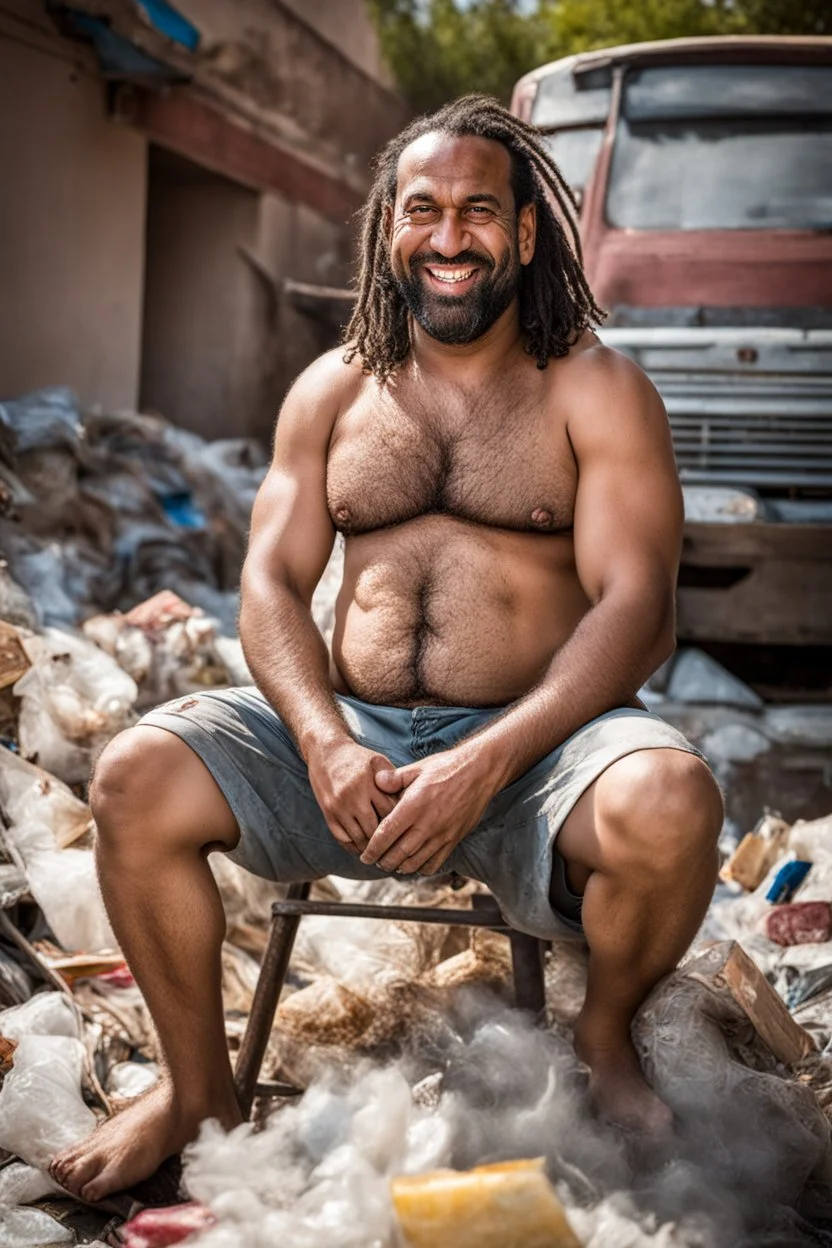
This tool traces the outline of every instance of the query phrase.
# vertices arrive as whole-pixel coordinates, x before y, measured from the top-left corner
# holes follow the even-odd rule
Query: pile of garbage
[[[72,626],[93,613],[127,609],[166,588],[218,619],[231,636],[235,630],[237,587],[253,498],[268,467],[264,448],[254,439],[229,439],[209,442],[154,415],[82,411],[72,391],[56,386],[0,405],[0,547],[10,576],[0,576],[0,617],[28,627]]]
[[[510,946],[499,931],[314,916],[302,922],[261,1076],[306,1089],[301,1096],[259,1104],[256,1122],[226,1134],[209,1122],[183,1159],[187,1202],[163,1209],[89,1210],[68,1199],[46,1174],[50,1158],[158,1081],[161,1057],[147,1007],[115,941],[96,883],[85,783],[97,751],[150,705],[201,689],[250,681],[234,630],[236,587],[251,502],[266,462],[256,443],[204,443],[152,416],[81,414],[68,391],[52,390],[0,408],[0,880],[0,1244],[8,1248],[79,1242],[156,1248],[185,1239],[204,1248],[422,1248],[692,1248],[832,1244],[832,817],[792,824],[768,814],[731,852],[701,934],[682,966],[658,986],[635,1020],[634,1038],[644,1069],[679,1124],[674,1150],[652,1159],[635,1156],[628,1140],[590,1115],[586,1073],[570,1040],[586,987],[587,954],[580,939],[555,940],[546,956],[546,1016],[538,1022],[514,1009]],[[226,1032],[232,1060],[240,1047],[267,939],[270,904],[283,891],[214,854],[210,859],[229,920],[222,958]],[[479,885],[448,880],[364,883],[327,879],[314,886],[318,898],[468,907]],[[312,605],[321,631],[330,632],[341,557],[337,549]],[[700,658],[677,659],[676,684]]]

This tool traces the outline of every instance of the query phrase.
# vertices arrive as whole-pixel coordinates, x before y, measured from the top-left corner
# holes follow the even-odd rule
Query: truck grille
[[[779,394],[734,391],[729,395],[704,386],[686,387],[684,394],[679,394],[676,385],[660,377],[654,378],[668,409],[679,470],[683,482],[732,484],[771,489],[832,489],[832,392],[825,401],[776,386]]]
[[[634,358],[653,380],[664,400],[669,414],[680,475],[684,483],[752,486],[768,493],[827,494],[832,490],[832,331],[712,329],[621,329],[602,331],[604,341]]]

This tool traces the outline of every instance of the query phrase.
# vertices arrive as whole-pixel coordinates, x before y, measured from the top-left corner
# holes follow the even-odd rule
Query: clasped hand
[[[329,754],[325,765],[310,768],[311,785],[333,835],[348,852],[360,856],[363,863],[403,873],[433,874],[439,871],[455,847],[479,822],[494,792],[476,755],[457,747],[397,768],[384,756],[349,742]]]

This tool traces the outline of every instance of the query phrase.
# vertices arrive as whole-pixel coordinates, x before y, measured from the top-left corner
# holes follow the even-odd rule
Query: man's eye
[[[469,207],[469,214],[483,216],[490,215],[491,211],[488,207],[484,206],[473,205]]]
[[[412,216],[422,215],[423,216],[435,212],[434,208],[428,205],[417,205],[408,209],[408,214]]]

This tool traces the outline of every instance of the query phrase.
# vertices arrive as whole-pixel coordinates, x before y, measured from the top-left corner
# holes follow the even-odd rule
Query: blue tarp
[[[136,0],[155,27],[173,41],[182,45],[191,51],[195,51],[199,43],[200,33],[198,29],[178,12],[167,0]]]

